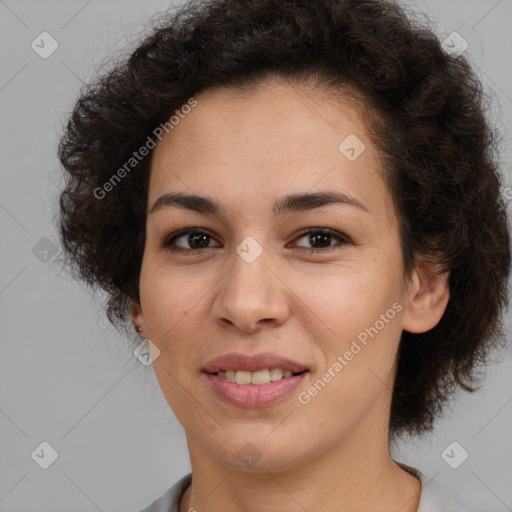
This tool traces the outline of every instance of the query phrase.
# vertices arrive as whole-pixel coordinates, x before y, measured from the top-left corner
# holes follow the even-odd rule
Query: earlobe
[[[402,318],[402,328],[407,331],[413,333],[423,333],[435,327],[441,319],[445,311],[450,297],[449,282],[449,271],[441,274],[430,271],[425,268],[420,268],[415,270],[411,282],[410,291],[404,314]]]
[[[130,304],[130,313],[134,327],[138,332],[145,332],[145,326],[144,317],[141,306],[133,300]]]

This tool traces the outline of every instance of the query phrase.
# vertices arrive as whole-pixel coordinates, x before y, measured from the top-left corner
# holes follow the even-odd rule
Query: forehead
[[[329,95],[328,91],[274,81],[249,92],[242,92],[229,88],[210,89],[196,96],[197,104],[164,136],[155,149],[152,159],[149,198],[149,206],[163,193],[176,191],[217,196],[221,202],[243,208],[254,207],[270,198],[280,197],[290,193],[321,190],[337,190],[357,197],[377,212],[390,216],[390,199],[382,177],[383,171],[378,153],[371,141],[362,117],[362,110],[352,96]]]

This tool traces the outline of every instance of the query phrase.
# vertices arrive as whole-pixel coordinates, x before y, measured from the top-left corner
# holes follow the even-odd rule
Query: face
[[[140,305],[133,305],[132,316],[160,352],[152,364],[164,395],[186,432],[190,452],[230,469],[249,467],[244,460],[244,452],[260,457],[253,470],[275,470],[306,463],[356,441],[369,447],[378,439],[386,439],[395,357],[412,295],[404,283],[398,223],[389,193],[383,182],[379,157],[353,102],[330,99],[319,91],[275,81],[248,95],[225,88],[207,90],[196,97],[197,105],[165,136],[155,149],[151,166],[146,239],[140,278]],[[210,202],[172,198],[170,194],[205,197]],[[271,368],[289,369],[293,375],[279,380],[280,372]],[[227,354],[236,356],[213,361]]]

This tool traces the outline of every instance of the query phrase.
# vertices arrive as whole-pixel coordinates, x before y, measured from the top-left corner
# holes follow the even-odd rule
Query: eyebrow
[[[369,213],[370,211],[366,206],[357,199],[341,192],[327,191],[329,192],[303,193],[291,194],[277,200],[274,205],[272,211],[275,216],[281,216],[289,212],[309,211],[315,209],[331,205],[348,205]],[[159,197],[153,204],[147,213],[149,215],[166,208],[181,208],[207,214],[211,214],[226,218],[227,213],[224,207],[215,200],[209,197],[179,193],[168,193]]]

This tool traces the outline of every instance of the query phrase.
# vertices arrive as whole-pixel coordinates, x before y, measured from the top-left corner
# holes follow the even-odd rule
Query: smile
[[[258,386],[266,384],[270,382],[276,382],[286,378],[292,377],[293,373],[291,370],[284,370],[280,368],[271,368],[267,369],[264,369],[253,372],[241,370],[231,371],[233,370],[225,371],[221,371],[217,372],[217,376],[230,382],[242,385],[247,385],[249,384]]]

